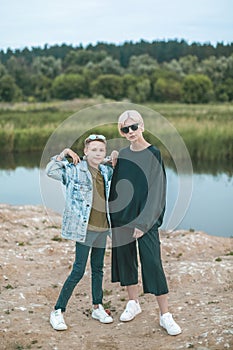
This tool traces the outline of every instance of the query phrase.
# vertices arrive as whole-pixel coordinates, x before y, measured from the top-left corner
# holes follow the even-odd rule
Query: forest
[[[30,48],[0,50],[0,102],[15,102],[19,101],[34,102],[47,102],[57,100],[68,100],[76,98],[95,98],[99,96],[119,101],[126,99],[133,103],[156,102],[160,103],[167,102],[180,102],[190,104],[229,102],[233,101],[233,42],[229,44],[218,43],[214,46],[208,43],[204,44],[196,43],[189,44],[183,40],[156,41],[148,42],[142,40],[138,43],[126,42],[120,45],[104,43],[99,42],[95,45],[89,45],[84,48],[81,44],[75,47],[67,44]]]

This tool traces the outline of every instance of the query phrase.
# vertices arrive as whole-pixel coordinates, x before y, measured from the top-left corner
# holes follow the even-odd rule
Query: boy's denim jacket
[[[65,157],[62,161],[57,161],[55,155],[47,165],[46,172],[48,176],[60,181],[66,186],[66,197],[65,206],[62,223],[62,238],[71,239],[80,242],[85,242],[89,218],[92,206],[93,190],[92,177],[88,167],[87,163],[84,159],[76,165],[68,162]],[[112,168],[108,166],[100,164],[99,168],[104,180],[106,200],[106,209],[108,221],[110,226],[110,218],[107,200],[109,195],[111,177],[113,172]]]

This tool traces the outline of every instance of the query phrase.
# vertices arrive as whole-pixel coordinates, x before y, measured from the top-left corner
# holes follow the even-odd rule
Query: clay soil
[[[104,284],[104,304],[110,309],[114,320],[113,324],[105,325],[91,318],[90,265],[88,264],[85,276],[75,290],[69,303],[65,318],[69,330],[61,332],[54,331],[50,325],[49,318],[60,289],[71,269],[74,257],[74,242],[60,239],[60,216],[52,212],[47,212],[40,206],[12,206],[0,204],[1,245],[0,250],[0,273],[1,277],[0,298],[0,349],[4,350],[19,349],[68,350],[115,349],[171,350],[186,349],[233,349],[233,305],[232,263],[233,239],[211,236],[201,232],[178,231],[160,233],[163,262],[170,290],[169,297],[170,311],[182,329],[182,334],[174,337],[170,336],[158,324],[158,307],[154,295],[143,295],[140,282],[140,302],[143,312],[130,322],[124,323],[118,321],[127,301],[125,289],[119,285],[110,283],[111,261],[110,241],[105,255]]]

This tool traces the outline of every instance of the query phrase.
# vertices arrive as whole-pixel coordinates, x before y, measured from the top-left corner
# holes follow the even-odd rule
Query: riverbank
[[[150,103],[143,105],[137,105],[126,102],[118,102],[102,99],[76,99],[69,101],[58,101],[42,103],[20,103],[12,104],[0,103],[0,153],[25,152],[42,152],[48,140],[56,128],[71,116],[80,111],[83,111],[76,118],[77,125],[74,121],[72,125],[66,124],[66,130],[62,130],[62,134],[58,137],[65,140],[70,139],[70,134],[75,131],[75,143],[73,146],[78,149],[83,146],[84,133],[104,133],[108,139],[119,138],[117,127],[115,124],[119,115],[125,108],[130,109],[138,109],[143,108],[143,116],[148,113],[148,117],[145,121],[145,136],[149,142],[156,144],[160,147],[164,157],[170,157],[169,152],[161,141],[160,137],[164,138],[167,133],[172,137],[172,128],[164,130],[164,135],[160,131],[161,126],[159,123],[156,135],[153,135],[153,131],[156,120],[156,116],[161,115],[175,128],[183,139],[193,161],[194,160],[207,160],[212,161],[233,159],[233,103],[211,104],[202,104],[190,105],[178,103],[166,103],[162,104]],[[78,140],[77,132],[78,131],[80,138]]]
[[[22,349],[64,350],[63,348],[88,350],[93,349],[116,349],[123,350],[128,347],[146,350],[209,349],[219,350],[232,348],[233,322],[231,306],[233,288],[232,281],[233,239],[210,236],[202,232],[177,231],[172,233],[161,232],[162,252],[163,261],[170,289],[169,302],[171,311],[184,332],[176,337],[168,336],[158,323],[158,308],[153,295],[140,295],[140,301],[143,311],[134,321],[125,324],[119,321],[119,317],[126,304],[126,293],[124,288],[110,282],[110,241],[105,255],[104,301],[111,311],[115,323],[108,325],[104,325],[92,319],[90,315],[91,302],[90,295],[90,268],[89,263],[85,275],[71,298],[66,315],[66,320],[69,327],[66,332],[55,332],[49,324],[49,314],[57,297],[62,284],[69,273],[72,265],[74,253],[74,242],[60,239],[60,227],[61,217],[53,212],[47,212],[41,206],[13,206],[0,204],[0,222],[2,242],[0,248],[0,254],[2,282],[0,297],[1,311],[1,350]]]

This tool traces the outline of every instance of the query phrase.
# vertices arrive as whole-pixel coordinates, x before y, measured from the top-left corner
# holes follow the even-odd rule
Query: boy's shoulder
[[[76,167],[87,169],[88,169],[88,164],[86,160],[84,159],[80,159],[82,160],[78,163],[77,163]]]
[[[66,166],[67,171],[71,174],[73,174],[73,176],[76,176],[74,175],[80,172],[87,172],[88,170],[87,162],[85,160],[81,160],[78,164],[75,165],[73,162],[68,163]]]
[[[103,173],[103,172],[111,175],[113,171],[113,169],[111,165],[101,164],[100,164],[99,168],[102,173]]]

